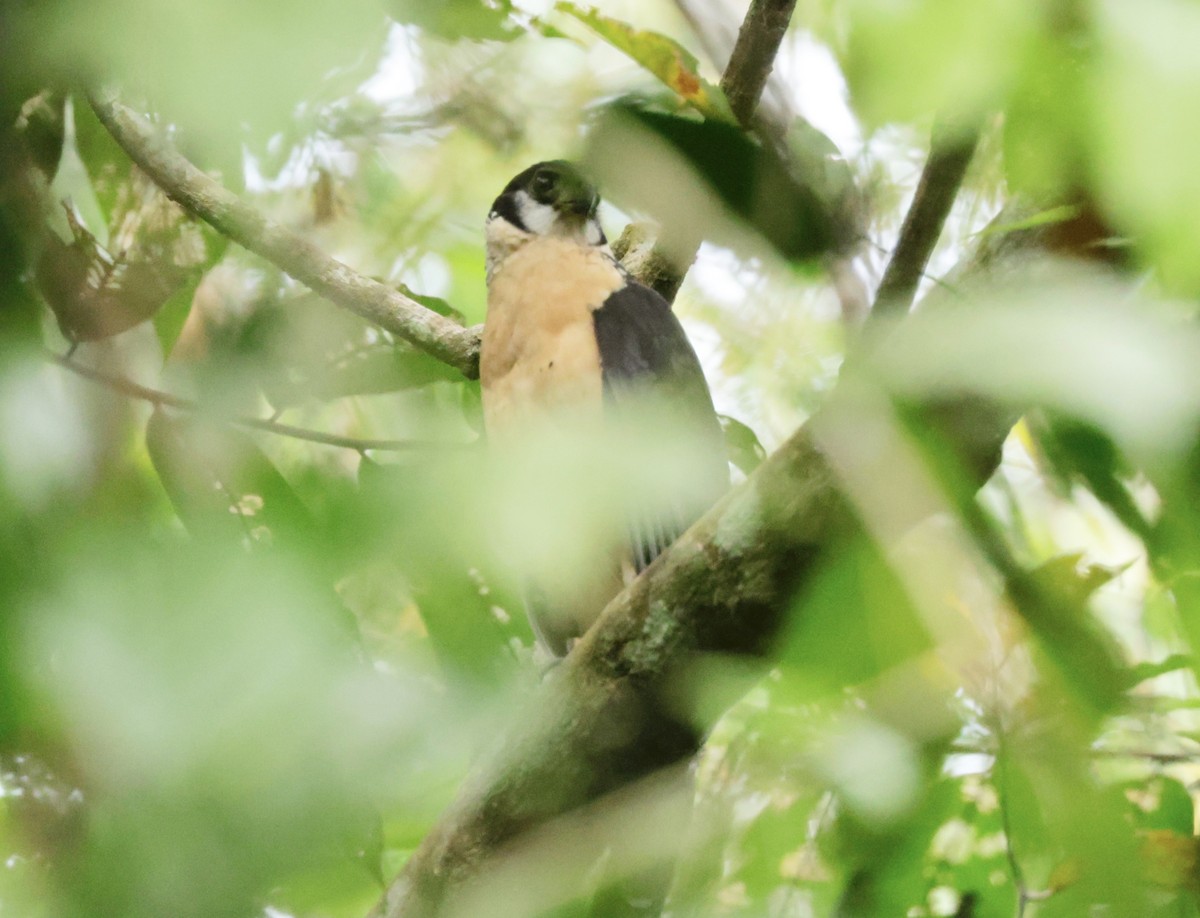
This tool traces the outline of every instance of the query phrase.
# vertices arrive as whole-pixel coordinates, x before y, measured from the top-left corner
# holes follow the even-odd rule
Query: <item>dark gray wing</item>
[[[728,466],[722,433],[701,365],[682,327],[666,300],[654,290],[630,280],[627,285],[611,294],[593,314],[607,408],[619,422],[626,406],[633,410],[647,398],[660,402],[693,433],[697,448],[705,454],[689,458],[702,470],[708,494],[670,500],[666,512],[651,513],[630,508],[630,532],[634,566],[640,573],[715,501],[728,485]]]

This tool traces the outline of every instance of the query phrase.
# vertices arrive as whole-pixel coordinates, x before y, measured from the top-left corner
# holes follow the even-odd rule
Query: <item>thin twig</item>
[[[720,84],[739,123],[748,128],[757,109],[794,10],[796,0],[752,0],[721,79]]]
[[[112,93],[92,93],[89,101],[102,123],[131,159],[175,202],[239,244],[267,260],[323,297],[408,341],[471,378],[478,374],[479,330],[466,329],[394,289],[352,270],[297,234],[268,219],[192,164],[143,118],[117,100]]]
[[[907,313],[911,308],[921,279],[938,240],[979,141],[979,127],[940,122],[934,126],[930,153],[920,178],[914,198],[905,218],[898,241],[877,292],[870,320]]]
[[[1030,899],[1023,872],[1015,848],[1008,799],[1008,781],[1009,759],[1004,724],[998,724],[994,730],[998,743],[998,750],[996,756],[996,780],[1000,815],[1005,846],[1005,853],[1017,895],[1015,918],[1023,918],[1026,906]]]
[[[373,451],[402,451],[424,449],[458,449],[472,447],[472,443],[435,442],[429,441],[355,438],[297,427],[268,419],[243,416],[220,417],[223,422],[235,426],[267,432],[291,438],[360,452]],[[195,413],[208,413],[206,408],[199,403],[170,393],[144,386],[129,379],[84,366],[70,359],[47,350],[45,354],[48,360],[81,377],[128,397],[145,401],[160,407],[167,407]]]

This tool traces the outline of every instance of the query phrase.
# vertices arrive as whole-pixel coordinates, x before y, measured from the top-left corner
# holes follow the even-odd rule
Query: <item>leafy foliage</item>
[[[134,166],[88,105],[88,89],[112,81],[203,169],[346,263],[464,326],[484,319],[483,215],[499,187],[532,160],[581,156],[605,185],[609,231],[626,212],[656,220],[664,245],[704,245],[676,304],[706,364],[733,461],[750,490],[765,454],[807,420],[857,524],[821,547],[765,666],[727,658],[693,660],[672,701],[711,732],[696,765],[695,812],[670,896],[673,913],[692,916],[1200,915],[1194,791],[1200,744],[1196,641],[1200,641],[1200,347],[1196,329],[1198,11],[1174,0],[1033,3],[1022,0],[802,3],[773,79],[809,120],[752,136],[734,125],[701,44],[675,6],[446,2],[177,5],[108,1],[14,5],[0,13],[0,865],[0,912],[30,915],[364,915],[540,681],[539,660],[521,608],[521,575],[533,565],[578,574],[606,547],[596,534],[623,499],[654,499],[656,457],[580,437],[524,443],[500,458],[482,448],[479,385],[408,344],[341,311],[187,214]],[[935,114],[985,123],[977,157],[932,261],[918,312],[893,325],[860,324],[854,288],[874,285],[898,234]],[[511,901],[560,910],[605,890],[606,870],[637,875],[680,841],[644,817],[645,832],[602,862],[567,825],[542,827],[543,858],[516,862]],[[590,864],[588,888],[555,886],[558,861]],[[633,807],[656,818],[665,803],[651,792]]]

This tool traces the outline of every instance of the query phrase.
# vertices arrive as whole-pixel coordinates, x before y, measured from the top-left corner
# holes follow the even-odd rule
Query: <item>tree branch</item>
[[[749,128],[770,74],[776,57],[792,16],[796,0],[752,0],[720,83],[736,118],[743,126]]]
[[[871,313],[872,321],[906,313],[911,309],[922,276],[939,238],[979,141],[979,127],[939,122],[934,125],[930,153],[919,181],[914,198],[905,218],[898,241],[877,292]]]
[[[268,419],[242,416],[221,417],[225,423],[244,428],[267,432],[282,436],[356,451],[361,453],[372,450],[383,451],[400,451],[420,449],[445,449],[470,448],[473,443],[438,443],[426,441],[354,438],[302,428]],[[203,414],[208,412],[202,404],[170,393],[144,386],[129,379],[84,366],[66,357],[46,351],[47,359],[77,375],[127,397],[144,401],[157,406]]]
[[[130,158],[175,202],[240,245],[271,262],[321,296],[404,339],[473,379],[478,373],[479,330],[466,329],[391,288],[349,268],[297,234],[268,219],[193,165],[142,118],[105,91],[91,94],[90,103],[103,124]]]

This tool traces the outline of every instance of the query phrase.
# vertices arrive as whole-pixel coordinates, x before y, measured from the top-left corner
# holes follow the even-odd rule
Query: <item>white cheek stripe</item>
[[[553,232],[557,219],[557,213],[551,205],[542,204],[533,199],[525,190],[519,190],[515,195],[517,211],[524,226],[532,233],[538,235],[547,235]]]
[[[587,243],[594,246],[600,244],[604,238],[602,230],[597,219],[593,217],[588,220],[585,225],[585,235]]]

